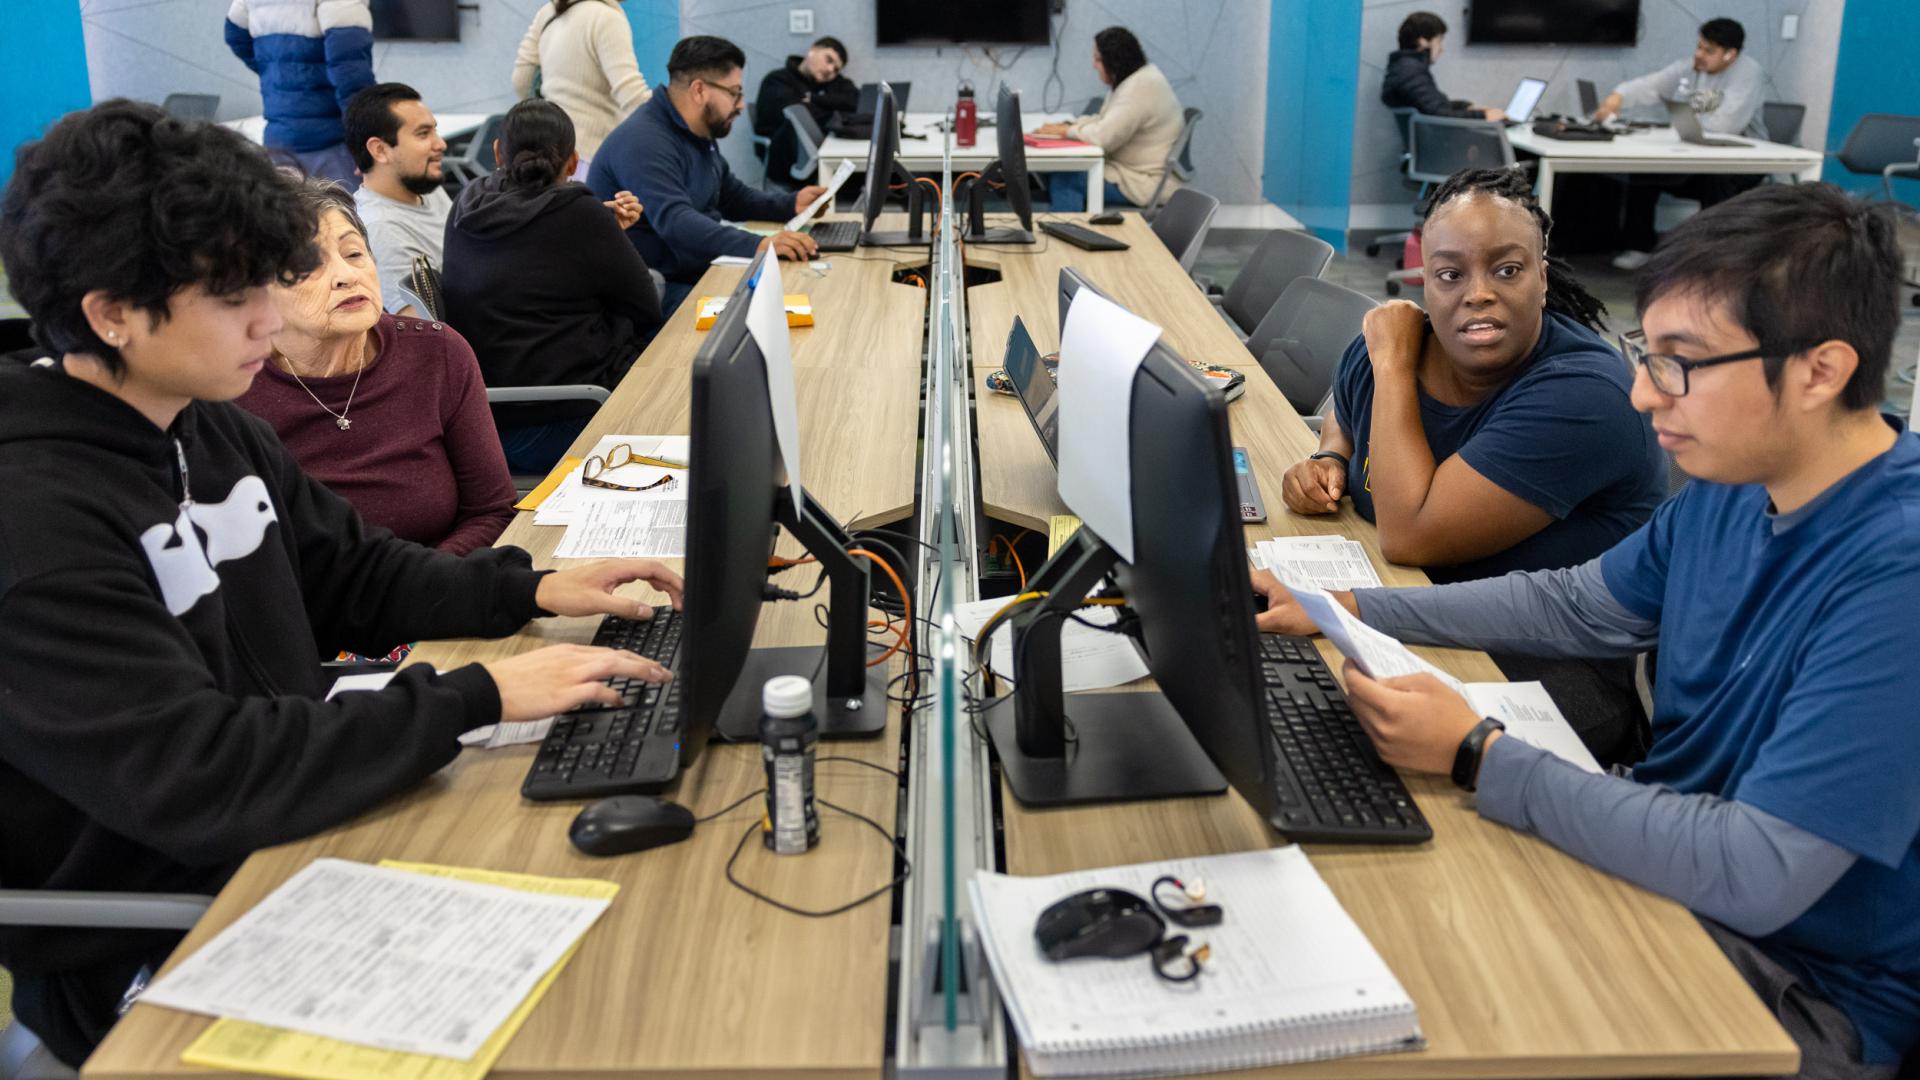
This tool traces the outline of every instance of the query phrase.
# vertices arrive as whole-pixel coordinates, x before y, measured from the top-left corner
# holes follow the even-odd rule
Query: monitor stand
[[[758,742],[764,682],[777,675],[800,675],[814,680],[815,712],[822,739],[869,738],[882,734],[887,722],[888,665],[868,666],[870,649],[867,630],[871,577],[868,561],[848,554],[848,549],[859,546],[810,494],[803,492],[803,505],[796,511],[784,487],[776,498],[775,520],[797,539],[827,574],[829,590],[828,637],[823,671],[820,646],[751,649],[715,722],[715,736],[726,741]]]
[[[1026,589],[1047,594],[1013,616],[1014,690],[1011,710],[999,702],[988,708],[988,730],[1011,790],[1022,804],[1041,807],[1222,794],[1228,785],[1167,699],[1157,692],[1063,694],[1059,634],[1068,617],[1118,562],[1114,551],[1083,527],[1029,581]]]
[[[1028,245],[1036,242],[1035,234],[1031,231],[1031,219],[1021,221],[1028,228],[1010,228],[988,229],[985,223],[985,190],[990,179],[1003,179],[1004,173],[1001,161],[996,160],[981,171],[980,175],[970,182],[968,192],[967,230],[963,237],[964,243],[977,244]]]
[[[922,183],[896,159],[893,165],[892,179],[904,179],[907,189],[909,228],[905,231],[881,231],[869,229],[861,234],[858,241],[860,246],[875,247],[898,246],[926,246],[932,242],[926,226],[927,207]],[[885,211],[884,199],[883,204],[875,216]]]

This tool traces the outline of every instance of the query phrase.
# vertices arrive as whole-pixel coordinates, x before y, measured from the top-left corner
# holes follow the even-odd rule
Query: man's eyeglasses
[[[744,98],[744,86],[730,86],[703,79],[696,80],[716,89],[727,93],[736,104]]]
[[[1690,359],[1649,350],[1644,330],[1634,330],[1617,338],[1623,354],[1631,364],[1646,368],[1655,389],[1669,397],[1684,397],[1690,390],[1690,373],[1696,369],[1775,356],[1790,356],[1819,344],[1811,343],[1783,352],[1761,348],[1699,359]]]
[[[606,457],[595,455],[588,457],[582,467],[581,480],[586,485],[616,490],[633,491],[671,491],[677,488],[678,478],[670,473],[646,484],[630,484],[608,479],[605,474],[626,466],[640,463],[630,445],[623,443],[612,447]]]

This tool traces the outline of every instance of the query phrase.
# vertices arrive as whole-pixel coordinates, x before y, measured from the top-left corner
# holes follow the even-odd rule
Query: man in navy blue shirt
[[[1556,655],[1627,655],[1659,646],[1651,751],[1629,776],[1589,774],[1501,732],[1427,675],[1374,681],[1348,665],[1345,678],[1355,712],[1389,762],[1478,785],[1481,815],[1535,834],[1591,864],[1688,904],[1802,1048],[1802,1077],[1887,1078],[1920,1044],[1920,682],[1914,631],[1920,604],[1920,439],[1879,409],[1897,327],[1901,259],[1891,215],[1825,184],[1762,187],[1702,212],[1668,236],[1637,285],[1643,330],[1623,342],[1637,367],[1632,397],[1691,482],[1641,529],[1585,565],[1424,589],[1359,591],[1340,600],[1369,624],[1409,641]],[[1275,585],[1263,623],[1276,630],[1310,631],[1297,606]]]
[[[802,259],[818,254],[815,242],[803,233],[784,231],[766,238],[726,224],[726,220],[787,220],[825,193],[821,186],[809,186],[794,194],[758,192],[733,176],[718,146],[744,108],[744,52],[727,40],[710,36],[691,36],[677,42],[668,60],[669,83],[612,131],[592,160],[586,183],[605,200],[631,190],[646,210],[627,234],[649,266],[660,271],[668,281],[662,308],[675,308],[717,255],[750,256],[770,245],[781,258]]]

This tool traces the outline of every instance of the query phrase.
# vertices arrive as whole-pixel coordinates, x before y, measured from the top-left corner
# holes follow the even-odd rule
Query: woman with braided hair
[[[1547,250],[1552,225],[1522,170],[1463,170],[1436,188],[1425,207],[1425,311],[1409,301],[1394,301],[1371,311],[1336,374],[1333,409],[1323,422],[1319,452],[1288,470],[1283,483],[1284,502],[1297,514],[1331,514],[1350,495],[1357,513],[1377,525],[1382,551],[1390,561],[1423,567],[1437,583],[1577,565],[1599,555],[1647,521],[1664,495],[1666,469],[1653,432],[1629,400],[1632,376],[1621,356],[1598,335],[1605,310]],[[1583,732],[1601,760],[1631,755],[1634,729],[1623,710],[1602,709],[1615,715]],[[1514,667],[1509,677],[1541,678],[1542,671]],[[1622,671],[1605,679],[1611,688],[1631,683]],[[1583,726],[1577,712],[1561,701],[1577,729]]]

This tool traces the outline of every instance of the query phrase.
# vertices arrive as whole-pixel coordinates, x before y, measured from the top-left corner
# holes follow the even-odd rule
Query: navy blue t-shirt
[[[1487,400],[1465,407],[1446,405],[1421,392],[1419,406],[1427,442],[1437,465],[1456,454],[1494,484],[1550,514],[1554,520],[1538,532],[1503,551],[1457,566],[1425,568],[1435,582],[1470,580],[1521,570],[1558,569],[1594,559],[1646,522],[1666,493],[1666,462],[1646,418],[1635,411],[1629,399],[1633,375],[1620,355],[1591,330],[1560,314],[1547,311],[1536,350],[1514,379]],[[1335,377],[1335,417],[1354,442],[1347,489],[1357,512],[1368,521],[1376,520],[1370,485],[1370,442],[1375,379],[1363,336],[1351,344]]]
[[[1764,488],[1692,482],[1600,562],[1607,588],[1624,607],[1658,624],[1660,646],[1650,755],[1633,772],[1639,781],[1738,800],[1853,852],[1859,859],[1807,913],[1757,944],[1845,1011],[1860,1030],[1867,1062],[1891,1062],[1920,1045],[1920,638],[1920,436],[1904,432],[1891,450],[1837,483],[1812,504],[1776,517]]]

